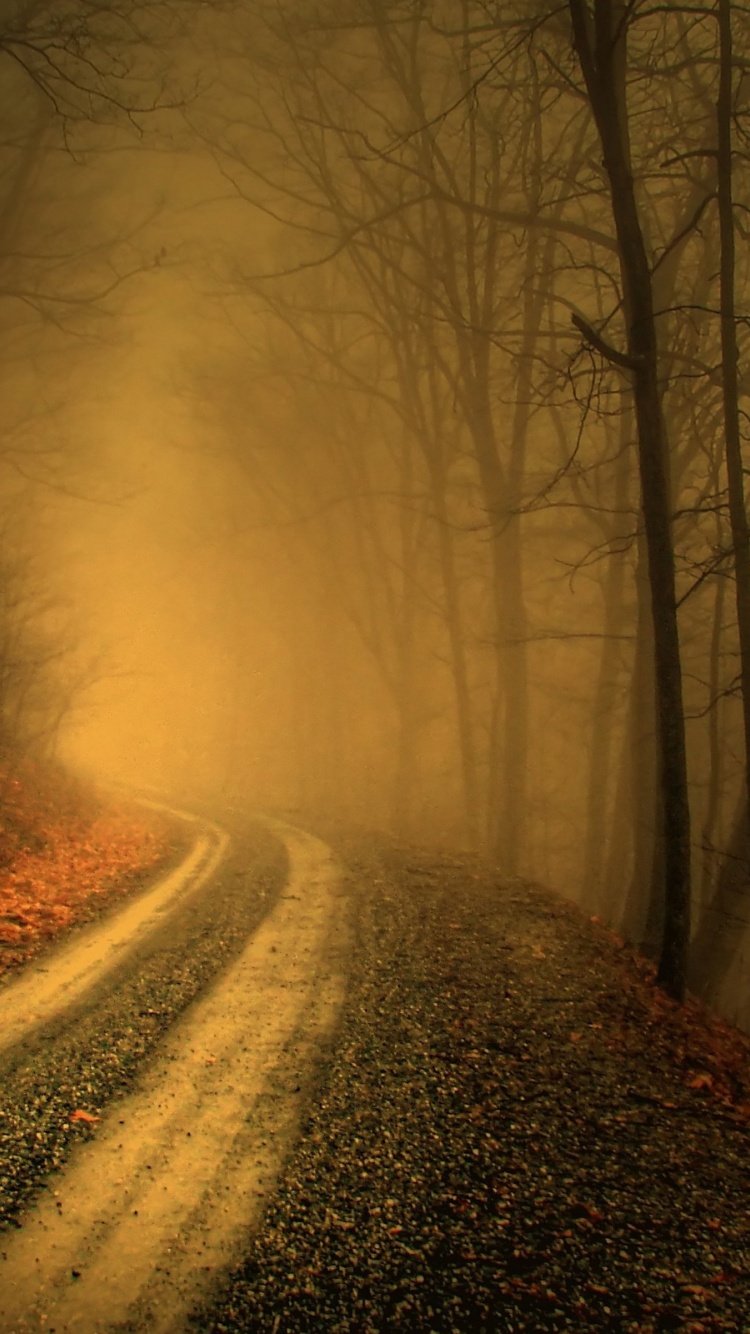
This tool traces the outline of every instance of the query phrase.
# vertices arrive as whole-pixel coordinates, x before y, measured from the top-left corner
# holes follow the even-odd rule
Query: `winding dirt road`
[[[256,930],[238,960],[172,1029],[135,1092],[110,1107],[88,1143],[80,1145],[48,1193],[27,1212],[20,1230],[3,1238],[0,1271],[0,1329],[6,1334],[35,1330],[96,1334],[123,1329],[165,1334],[186,1330],[188,1313],[221,1270],[238,1257],[279,1171],[296,1128],[319,1045],[334,1027],[343,997],[347,932],[341,878],[326,845],[298,829],[273,821],[274,831],[286,846],[290,865],[289,880],[276,906]],[[46,961],[45,1006],[61,1005],[66,991],[86,984],[67,956],[61,953],[59,974],[54,956]],[[216,827],[196,864],[197,844],[190,873],[208,879],[223,850]],[[36,991],[17,1002],[13,1024],[34,1023],[41,1007]],[[166,909],[165,881],[155,891],[146,915]],[[101,931],[121,930],[120,918]]]
[[[230,838],[218,825],[153,801],[143,804],[167,811],[173,816],[197,825],[197,839],[185,860],[152,888],[112,916],[90,926],[51,956],[45,955],[41,962],[30,964],[18,978],[3,988],[1,1003],[0,1051],[6,1050],[28,1036],[39,1026],[53,1019],[95,986],[120,962],[122,952],[147,935],[180,898],[199,889],[210,880],[226,853]]]

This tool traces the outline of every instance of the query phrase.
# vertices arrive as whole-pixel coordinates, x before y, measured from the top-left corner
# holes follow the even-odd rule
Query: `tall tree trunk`
[[[630,839],[628,863],[630,870],[621,919],[623,930],[628,939],[641,943],[644,939],[651,904],[656,897],[663,898],[663,876],[654,885],[654,874],[658,841],[656,823],[658,788],[653,628],[645,542],[641,539],[638,545],[638,561],[634,575],[637,600],[635,645],[623,761],[625,780],[621,809],[629,815]],[[616,858],[611,855],[611,873],[616,869]]]
[[[454,696],[467,837],[471,848],[479,845],[479,786],[473,716],[469,684],[460,593],[456,570],[453,543],[446,503],[445,482],[433,460],[428,460],[432,501],[437,521],[438,552],[445,609],[445,617]]]
[[[740,663],[745,751],[745,778],[750,801],[750,535],[745,500],[738,397],[738,352],[735,305],[735,240],[732,189],[732,84],[733,80],[731,0],[718,0],[718,16],[720,43],[719,62],[719,86],[717,102],[717,189],[721,252],[720,267],[722,377],[725,452],[735,575],[736,609],[740,648]]]
[[[505,773],[502,787],[498,839],[504,849],[505,864],[511,874],[518,874],[523,864],[524,852],[522,833],[527,814],[528,729],[529,725],[527,619],[524,601],[521,509],[531,407],[533,368],[545,297],[538,289],[539,235],[533,231],[527,236],[523,281],[523,329],[519,354],[505,492],[505,513],[497,539],[501,548],[500,562],[503,572],[504,621],[501,634],[503,683],[505,696],[503,754]],[[547,241],[545,260],[548,265],[555,238],[551,236]]]
[[[416,667],[416,612],[415,599],[416,571],[415,516],[405,499],[400,503],[398,513],[399,532],[400,590],[395,631],[396,647],[396,703],[398,728],[395,769],[392,796],[392,825],[399,837],[408,837],[411,832],[417,771],[417,739],[421,728],[417,704]],[[405,430],[402,436],[399,466],[399,489],[404,498],[411,497],[414,484],[411,434]]]
[[[523,321],[507,467],[500,468],[494,431],[484,419],[491,417],[486,351],[475,350],[474,365],[481,368],[482,399],[486,402],[485,414],[474,421],[473,436],[486,509],[492,528],[492,572],[496,643],[496,677],[492,719],[489,731],[489,757],[488,824],[490,849],[508,874],[518,874],[523,860],[522,828],[527,814],[528,724],[528,678],[527,619],[524,601],[521,511],[532,392],[533,367],[546,295],[538,289],[539,235],[532,230],[527,238],[523,279]],[[544,265],[548,266],[556,238],[548,237]]]
[[[729,970],[750,926],[750,878],[748,874],[750,859],[750,823],[744,791],[733,822],[729,844],[718,876],[716,888],[709,904],[703,911],[692,941],[689,978],[691,987],[698,994],[709,996]]]
[[[618,245],[627,337],[626,357],[609,348],[609,355],[631,371],[638,440],[642,511],[649,564],[649,578],[654,635],[655,670],[664,846],[665,921],[658,971],[659,983],[677,1000],[684,997],[690,928],[690,822],[681,663],[677,613],[667,439],[660,398],[658,356],[651,275],[631,169],[625,89],[627,9],[619,0],[595,0],[592,17],[585,0],[569,0],[574,40],[600,139]]]
[[[503,515],[507,504],[504,473],[499,460],[491,419],[488,392],[485,412],[480,415],[475,411],[471,424],[484,504],[491,527],[490,552],[490,593],[492,605],[493,678],[487,761],[487,838],[490,854],[506,874],[513,874],[514,847],[509,840],[505,817],[508,810],[505,788],[516,781],[515,757],[506,752],[506,714],[514,705],[508,693],[504,637],[506,633],[506,574],[513,583],[519,572],[506,571],[505,552],[500,530]]]
[[[750,844],[748,838],[748,802],[750,798],[750,537],[745,500],[738,399],[738,352],[735,303],[735,248],[732,155],[732,89],[733,79],[732,0],[717,0],[719,39],[719,83],[716,112],[717,136],[717,191],[721,253],[720,264],[722,379],[725,455],[735,575],[736,615],[739,635],[746,787],[735,822],[731,842],[710,903],[704,908],[692,946],[691,983],[703,992],[715,985],[730,965],[750,916]]]
[[[611,902],[613,890],[603,876],[608,823],[607,818],[612,777],[613,721],[620,686],[619,665],[621,650],[619,638],[627,623],[625,600],[625,583],[626,563],[621,553],[610,551],[603,591],[604,611],[603,640],[592,712],[592,728],[587,791],[583,881],[583,901],[585,906],[598,911],[605,907],[605,898]],[[623,411],[620,421],[620,436],[613,507],[616,511],[625,508],[630,484],[632,414]],[[621,810],[616,817],[622,819]]]
[[[723,575],[719,574],[716,584],[710,647],[708,737],[709,765],[707,800],[702,832],[702,869],[700,893],[701,915],[708,906],[716,876],[717,858],[716,849],[720,815],[724,768],[721,740],[720,661],[726,584]]]

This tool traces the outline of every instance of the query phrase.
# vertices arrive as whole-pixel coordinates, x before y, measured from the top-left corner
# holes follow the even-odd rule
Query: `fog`
[[[129,36],[79,0],[91,82],[81,94],[70,35],[46,75],[17,59],[24,25],[44,39],[44,8],[19,5],[1,40],[3,295],[0,305],[0,381],[6,405],[1,470],[8,556],[33,552],[34,619],[66,649],[51,671],[58,699],[45,743],[70,766],[98,780],[207,801],[359,824],[408,840],[480,854],[502,871],[553,886],[658,955],[681,875],[670,850],[680,776],[665,735],[686,740],[690,828],[678,936],[692,907],[693,973],[746,1026],[747,904],[743,854],[746,803],[738,537],[730,522],[726,379],[722,375],[720,314],[728,300],[713,178],[686,166],[701,134],[714,136],[716,72],[695,54],[718,37],[709,18],[683,28],[667,14],[634,16],[626,80],[638,217],[651,265],[647,284],[657,308],[654,342],[671,514],[657,533],[641,468],[649,450],[638,386],[636,295],[617,221],[617,195],[570,32],[552,16],[532,34],[527,4],[495,24],[482,3],[463,5],[454,31],[438,3],[420,18],[401,4],[203,6],[171,0],[146,6]],[[739,312],[747,295],[747,260],[740,246],[731,278]],[[654,572],[668,547],[673,600]],[[737,74],[733,134],[746,133]],[[658,648],[677,601],[677,641]],[[738,329],[742,433],[743,315]],[[640,83],[637,59],[647,49],[651,65]],[[748,34],[735,33],[739,70]]]

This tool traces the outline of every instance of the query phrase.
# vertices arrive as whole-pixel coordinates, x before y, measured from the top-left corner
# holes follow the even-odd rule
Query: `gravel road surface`
[[[476,860],[432,854],[369,835],[322,828],[312,834],[238,818],[222,868],[92,991],[1,1056],[0,1186],[6,1230],[0,1241],[0,1329],[87,1334],[228,1334],[361,1334],[611,1330],[622,1334],[750,1334],[750,1044],[662,1000],[617,941],[559,898],[519,881],[505,882]]]
[[[203,1334],[391,1334],[481,1334],[558,1331],[627,1334],[750,1333],[750,1045],[663,1000],[615,939],[563,900],[519,881],[505,882],[481,863],[324,830],[343,867],[355,911],[350,990],[335,1044],[293,1155],[251,1248],[214,1303],[197,1311],[190,1328]]]

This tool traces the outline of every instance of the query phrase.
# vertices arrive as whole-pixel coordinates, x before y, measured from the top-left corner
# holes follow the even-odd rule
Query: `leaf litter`
[[[153,874],[176,856],[185,844],[185,831],[164,814],[124,800],[106,801],[57,768],[26,761],[9,770],[0,766],[0,979],[33,958],[70,928],[87,921],[118,900],[142,887],[144,875]]]

